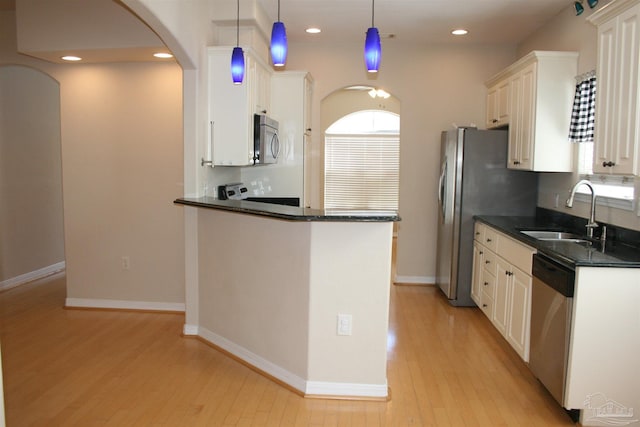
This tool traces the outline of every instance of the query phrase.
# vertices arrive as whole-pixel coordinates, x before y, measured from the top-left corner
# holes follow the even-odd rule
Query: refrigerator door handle
[[[444,223],[445,211],[445,181],[447,165],[446,160],[442,163],[441,172],[439,180],[439,184],[438,199],[440,206],[441,218]]]

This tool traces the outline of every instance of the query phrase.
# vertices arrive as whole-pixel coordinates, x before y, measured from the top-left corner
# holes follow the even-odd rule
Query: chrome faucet
[[[595,191],[590,181],[586,180],[581,180],[575,184],[570,193],[570,195],[566,202],[566,206],[569,208],[572,208],[575,195],[578,188],[582,185],[586,185],[590,189],[591,193],[591,207],[590,216],[588,222],[585,227],[587,228],[587,235],[589,238],[593,238],[593,234],[594,228],[598,228],[598,224],[595,221],[595,214],[596,196]]]

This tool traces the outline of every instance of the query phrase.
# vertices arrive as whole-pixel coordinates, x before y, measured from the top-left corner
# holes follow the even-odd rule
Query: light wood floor
[[[392,400],[386,403],[304,399],[196,340],[180,337],[183,315],[103,311],[63,310],[65,278],[61,275],[0,293],[0,341],[3,355],[7,427],[32,426],[391,426],[571,426],[571,420],[538,383],[515,353],[477,309],[450,307],[434,287],[392,286],[389,344],[388,382],[392,390]]]

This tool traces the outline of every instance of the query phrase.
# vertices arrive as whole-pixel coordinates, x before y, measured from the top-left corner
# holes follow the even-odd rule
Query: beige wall
[[[362,66],[361,42],[325,46],[319,45],[291,44],[287,70],[309,70],[314,77],[313,128],[320,129],[320,102],[328,95],[339,88],[356,84],[373,84],[382,87],[399,98],[401,105],[401,179],[400,214],[403,220],[399,225],[398,256],[398,277],[410,281],[432,281],[434,276],[436,219],[435,210],[436,178],[438,174],[439,133],[454,122],[460,125],[474,123],[483,128],[486,95],[485,80],[532,49],[570,49],[580,51],[579,72],[586,71],[595,65],[595,34],[584,20],[591,12],[588,7],[582,17],[576,17],[569,3],[566,9],[544,28],[521,44],[517,50],[515,46],[398,45],[393,41],[384,41],[382,67],[376,78],[371,80]],[[549,207],[548,198],[559,191],[565,191],[575,179],[571,174],[542,174],[540,204]],[[321,132],[314,132],[313,139],[315,206],[319,206]],[[629,213],[613,213],[600,208],[599,213],[615,219],[620,224],[637,228],[637,218]],[[146,6],[165,16],[161,21],[171,25],[175,24],[166,12],[165,3],[146,0]],[[197,145],[195,157],[197,162],[206,147],[203,131],[196,142],[185,141],[187,151]],[[181,33],[184,25],[176,24],[179,41],[195,52],[197,42]],[[581,214],[587,211],[577,204],[571,213]],[[206,129],[206,119],[198,123],[198,128]],[[207,178],[198,183],[200,194]],[[209,41],[201,36],[200,41],[205,46]],[[212,172],[208,179],[215,179],[216,175]]]
[[[287,68],[309,70],[315,79],[313,106],[313,128],[320,130],[313,133],[312,148],[314,159],[313,182],[315,206],[319,203],[320,191],[322,136],[320,106],[323,99],[336,90],[351,85],[374,85],[385,89],[399,99],[401,107],[400,178],[400,215],[403,219],[399,224],[397,272],[399,281],[418,282],[433,282],[435,274],[437,180],[439,173],[440,133],[455,122],[459,125],[477,124],[481,128],[484,123],[486,90],[484,81],[515,60],[515,49],[503,46],[435,46],[383,44],[383,56],[381,68],[376,79],[370,79],[364,67],[361,44],[356,42],[329,46],[291,45]]]
[[[585,12],[577,17],[572,7],[568,7],[545,26],[525,40],[518,47],[518,56],[522,56],[532,50],[567,50],[580,52],[578,73],[583,73],[596,69],[597,37],[597,28],[585,20],[595,11],[585,7]],[[577,173],[569,174],[564,173],[560,174],[541,173],[539,184],[539,206],[587,218],[589,214],[589,203],[576,202],[573,209],[565,208],[562,202],[559,207],[555,208],[555,195],[559,193],[561,201],[566,199],[573,184],[579,180]],[[602,206],[598,206],[596,210],[596,220],[633,229],[640,230],[640,218],[636,212]],[[636,201],[640,186],[640,181],[636,178]],[[610,2],[601,0],[598,8]]]
[[[394,94],[401,102],[401,143],[400,214],[402,218],[399,228],[397,274],[402,281],[433,281],[435,273],[436,223],[436,191],[439,168],[439,149],[440,132],[455,123],[461,125],[475,123],[481,127],[484,122],[486,89],[483,82],[516,59],[515,46],[414,45],[383,41],[383,58],[380,74],[372,81],[364,69],[361,42],[356,41],[339,45],[291,44],[286,69],[291,70],[308,70],[314,78],[314,88],[312,129],[320,129],[320,101],[337,89],[356,84],[374,84]],[[164,38],[170,48],[186,49],[192,58],[204,52],[202,48],[213,41],[204,32],[194,35],[187,32],[186,10],[180,8],[180,14],[171,13],[173,3],[143,0],[146,22],[154,21],[166,25],[175,37],[172,41]],[[185,117],[197,117],[197,141],[185,140],[185,152],[192,153],[196,171],[200,171],[199,160],[206,152],[206,120],[201,111],[185,113]],[[314,132],[311,150],[314,158],[312,175],[314,192],[312,206],[319,206],[321,132]],[[213,185],[235,178],[233,173],[221,178],[228,168],[216,168],[203,174],[196,172],[197,193],[202,195],[207,181]],[[201,66],[195,74],[185,81],[185,87],[194,82],[203,85],[207,70]],[[195,28],[200,28],[203,16],[194,13],[192,18]],[[135,10],[141,10],[140,0],[128,0],[127,4]],[[211,9],[210,17],[215,18],[217,10]],[[197,275],[196,264],[189,274]],[[187,171],[194,166],[184,164]],[[201,44],[199,52],[197,48],[198,39]],[[200,96],[199,105],[204,105]]]
[[[60,100],[58,83],[49,76],[37,70],[21,66],[0,66],[0,201],[0,290],[12,284],[18,284],[38,276],[36,272],[51,269],[65,261],[64,251],[60,129]]]
[[[182,210],[171,202],[182,194],[182,131],[181,72],[177,64],[124,63],[105,65],[67,66],[60,71],[62,110],[63,176],[68,298],[105,299],[184,303],[184,276]],[[121,261],[122,256],[130,257],[130,270],[122,270]]]
[[[47,73],[60,83],[60,102],[65,245],[68,297],[93,301],[108,300],[166,304],[179,309],[184,303],[184,231],[183,210],[173,205],[171,201],[183,194],[182,72],[176,63],[118,63],[99,65],[55,65],[17,54],[15,46],[15,20],[12,12],[2,12],[0,27],[3,32],[0,47],[0,63],[24,64]],[[130,257],[130,270],[122,270],[122,256]]]

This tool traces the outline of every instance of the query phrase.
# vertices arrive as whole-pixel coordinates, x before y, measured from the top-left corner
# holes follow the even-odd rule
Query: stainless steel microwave
[[[277,162],[280,149],[280,145],[278,133],[278,127],[279,125],[277,121],[265,115],[259,114],[254,114],[254,165],[267,164],[272,164]]]

